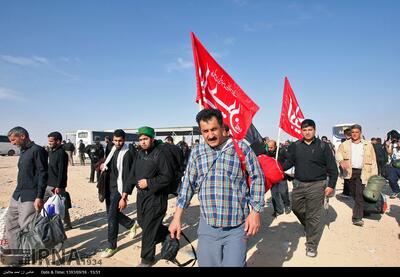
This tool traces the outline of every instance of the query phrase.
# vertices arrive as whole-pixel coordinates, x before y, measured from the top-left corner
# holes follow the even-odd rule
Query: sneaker
[[[400,193],[391,193],[390,196],[391,199],[395,199],[399,194]]]
[[[358,220],[353,220],[353,224],[357,226],[362,227],[364,225],[364,221],[360,219]]]
[[[292,210],[291,209],[290,207],[286,207],[285,209],[285,213],[288,214],[290,214]]]
[[[317,251],[315,249],[311,248],[307,248],[306,251],[306,256],[311,257],[313,258],[317,256]]]
[[[134,224],[130,229],[129,232],[129,237],[132,239],[136,237],[137,235],[137,231],[140,226],[139,225],[136,220]]]
[[[100,257],[103,258],[108,258],[114,255],[117,251],[117,249],[106,248],[101,254]]]

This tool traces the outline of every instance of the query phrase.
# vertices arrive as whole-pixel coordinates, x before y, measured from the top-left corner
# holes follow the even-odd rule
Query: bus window
[[[77,136],[79,139],[83,139],[88,137],[88,132],[79,132]]]

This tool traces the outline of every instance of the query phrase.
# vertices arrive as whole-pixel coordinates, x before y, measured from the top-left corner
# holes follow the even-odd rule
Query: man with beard
[[[58,132],[53,132],[48,135],[48,142],[50,149],[49,153],[48,178],[48,183],[44,199],[44,202],[46,202],[48,198],[56,194],[61,196],[70,201],[69,196],[66,191],[67,183],[68,168],[68,164],[69,158],[67,154],[63,149],[61,144],[62,140],[62,135]],[[72,228],[70,217],[68,210],[69,206],[66,206],[65,210],[64,225],[64,229],[67,230],[73,229]]]
[[[19,126],[12,129],[7,133],[11,144],[18,146],[21,150],[18,162],[18,170],[17,185],[10,202],[6,217],[6,238],[9,244],[8,247],[12,252],[19,248],[18,239],[19,232],[23,229],[30,223],[34,216],[35,212],[40,212],[43,206],[43,200],[47,184],[48,176],[48,155],[45,149],[31,141],[27,130]],[[20,258],[11,259],[10,264],[17,264],[21,262],[22,257]]]
[[[108,258],[114,255],[117,251],[117,241],[119,228],[119,224],[129,230],[130,230],[131,238],[134,238],[137,226],[135,220],[131,219],[121,212],[127,207],[128,194],[131,194],[131,190],[128,184],[129,173],[135,159],[135,152],[130,150],[129,146],[125,142],[125,132],[121,129],[114,130],[113,139],[113,146],[105,161],[101,166],[101,171],[106,172],[109,179],[106,183],[105,192],[106,207],[108,224],[108,246],[101,254],[101,258]]]
[[[138,188],[137,197],[137,210],[138,222],[142,230],[141,263],[137,266],[144,267],[152,266],[155,262],[155,252],[156,244],[162,242],[168,234],[168,228],[162,224],[162,222],[167,210],[167,206],[169,187],[174,175],[171,168],[168,164],[165,155],[160,148],[155,146],[154,141],[155,133],[153,128],[145,126],[138,129],[140,149],[136,160],[131,172],[131,178],[130,183]]]
[[[289,214],[291,211],[289,194],[288,189],[287,176],[285,179],[276,184],[272,185],[271,190],[272,200],[274,211],[273,217],[276,217],[284,213]],[[275,140],[270,139],[267,144],[268,149],[267,154],[270,157],[275,158],[276,156],[277,146]],[[286,149],[281,148],[278,155],[278,161],[280,164],[284,164],[286,157],[286,153],[287,153]],[[281,205],[283,201],[283,206]]]

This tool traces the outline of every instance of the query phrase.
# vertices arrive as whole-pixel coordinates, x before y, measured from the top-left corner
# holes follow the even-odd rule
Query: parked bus
[[[345,130],[351,127],[355,123],[346,123],[344,124],[338,124],[333,126],[332,131],[332,139],[331,141],[335,148],[337,150],[342,141],[342,139],[346,139],[345,135],[344,134],[344,130]]]
[[[17,155],[21,152],[20,151],[18,147],[11,144],[7,136],[5,135],[0,135],[0,155],[4,156],[6,155],[10,156]]]

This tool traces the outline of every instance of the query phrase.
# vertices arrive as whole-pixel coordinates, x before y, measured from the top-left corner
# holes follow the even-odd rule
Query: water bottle
[[[49,204],[47,207],[47,212],[49,217],[53,216],[55,213],[55,204]]]

